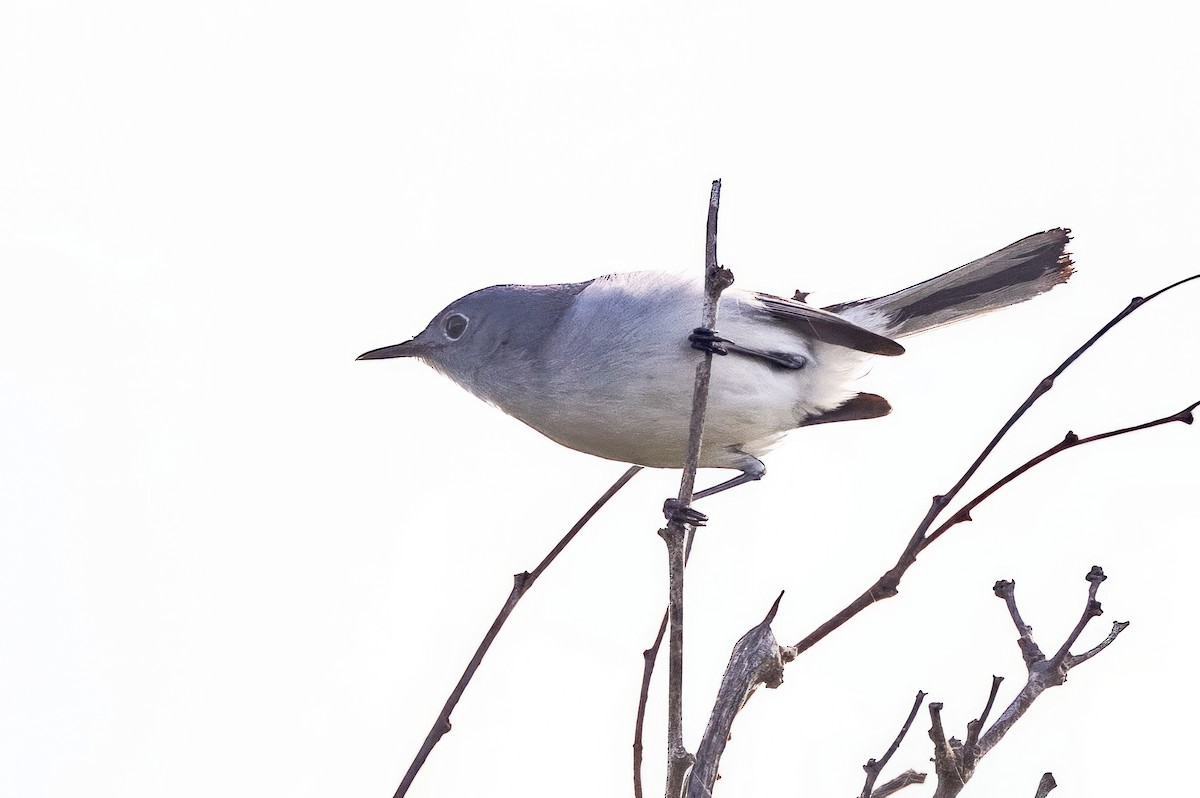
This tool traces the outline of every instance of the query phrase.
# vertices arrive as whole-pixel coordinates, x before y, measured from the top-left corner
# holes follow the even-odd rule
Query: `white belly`
[[[703,354],[691,348],[686,337],[699,324],[702,306],[700,281],[669,275],[655,275],[652,281],[644,273],[599,279],[583,291],[555,333],[549,360],[562,366],[522,385],[521,391],[498,401],[501,408],[565,446],[605,458],[656,467],[682,467],[685,454],[696,366]],[[715,357],[700,465],[707,467],[742,468],[750,456],[760,456],[809,416],[838,406],[853,393],[847,385],[855,379],[866,356],[852,350],[809,340],[789,327],[753,310],[754,295],[731,289],[723,295],[718,322],[720,334],[743,346],[800,355],[809,361],[803,369],[786,369],[741,353]]]

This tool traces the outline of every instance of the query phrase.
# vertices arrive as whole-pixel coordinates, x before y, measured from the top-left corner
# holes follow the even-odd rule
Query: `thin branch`
[[[860,793],[860,798],[875,798],[874,785],[882,771],[896,751],[908,732],[927,694],[922,691],[918,691],[909,714],[892,744],[880,759],[869,759],[864,768],[867,774],[863,789]],[[920,773],[922,782],[925,775]],[[910,770],[909,774],[915,772]]]
[[[1085,442],[1093,442],[1175,421],[1192,422],[1192,412],[1200,403],[1193,404],[1179,413],[1140,425],[1104,433],[1071,442],[1063,441],[983,492],[960,510],[934,533],[929,532],[935,521],[1012,427],[1038,399],[1052,388],[1055,380],[1111,329],[1149,301],[1168,291],[1200,278],[1198,274],[1173,283],[1145,297],[1136,297],[1118,314],[1069,356],[1049,375],[1039,382],[1030,395],[1002,427],[950,490],[933,497],[930,508],[911,536],[895,565],[849,604],[793,646],[797,655],[807,650],[872,604],[897,595],[900,581],[921,551],[955,524],[969,520],[971,510],[1021,473],[1060,451]]]
[[[915,784],[921,784],[925,782],[927,774],[910,769],[878,787],[871,793],[870,798],[887,798],[905,787]]]
[[[656,638],[651,646],[643,651],[644,667],[636,719],[633,747],[633,782],[635,798],[643,798],[641,770],[643,758],[643,737],[645,713],[648,701],[649,689],[657,655],[666,631],[669,615],[669,609],[663,615]]]
[[[1177,412],[1151,421],[1082,438],[1069,431],[1061,441],[1040,454],[1032,458],[997,481],[961,507],[958,511],[934,531],[928,534],[919,546],[918,551],[922,550],[955,525],[972,520],[971,511],[1001,488],[1039,464],[1062,452],[1075,447],[1176,422],[1192,424],[1194,420],[1193,411],[1200,406],[1199,400]]]
[[[450,716],[498,633],[517,604],[537,579],[597,512],[635,475],[641,470],[641,466],[632,466],[592,505],[532,572],[525,572],[515,575],[511,592],[489,630],[485,635],[427,735],[395,793],[395,798],[400,798],[405,795],[432,750],[444,735],[451,730]]]
[[[694,758],[685,748],[682,735],[683,620],[683,589],[685,536],[683,525],[673,521],[665,528],[658,530],[667,546],[669,577],[669,616],[667,728],[667,767],[666,798],[678,798],[682,791],[688,769]]]
[[[677,501],[684,507],[690,506],[692,498],[703,438],[703,428],[707,406],[712,366],[712,353],[705,352],[696,367],[691,416],[689,423],[688,443]],[[733,274],[719,266],[717,259],[717,232],[721,182],[718,178],[712,182],[706,230],[705,285],[705,297],[702,314],[702,327],[715,330],[721,293],[733,282]]]
[[[1051,772],[1047,772],[1042,775],[1034,798],[1045,798],[1051,791],[1058,786]]]
[[[1018,643],[1027,668],[1036,662],[1044,660],[1045,656],[1034,640],[1032,634],[1032,627],[1025,623],[1021,617],[1015,601],[1015,580],[999,580],[994,584],[993,591],[996,596],[1004,599],[1010,614],[1019,634]]]
[[[993,675],[991,688],[984,710],[978,718],[968,722],[968,730],[967,737],[962,749],[962,770],[964,774],[972,773],[980,755],[978,744],[979,735],[984,727],[993,707],[1000,686],[1004,677]]]
[[[1113,622],[1112,628],[1108,636],[1099,644],[1085,653],[1078,655],[1074,655],[1069,658],[1070,666],[1072,668],[1090,659],[1102,651],[1114,642],[1120,633],[1124,631],[1130,624],[1130,622],[1122,621]]]
[[[683,624],[683,591],[686,556],[685,549],[689,549],[687,525],[683,520],[691,503],[703,439],[703,429],[712,370],[712,353],[704,352],[696,367],[686,458],[676,503],[679,511],[659,533],[667,544],[669,568],[669,620],[668,709],[667,732],[668,744],[667,779],[665,791],[666,798],[678,798],[684,788],[687,772],[693,759],[684,746],[682,734]],[[705,291],[702,326],[715,330],[721,292],[734,282],[732,273],[719,266],[717,259],[717,228],[721,180],[712,182],[706,230]]]
[[[1103,612],[1100,603],[1096,598],[1100,584],[1108,578],[1099,566],[1093,566],[1085,578],[1089,583],[1088,597],[1081,617],[1055,654],[1050,660],[1055,663],[1063,663],[1069,655],[1069,651],[1092,618],[1100,616]]]
[[[1041,396],[1050,391],[1058,377],[1115,326],[1148,302],[1164,293],[1193,280],[1200,279],[1200,273],[1173,283],[1145,297],[1134,297],[1127,306],[1065,360],[1049,375],[1039,382],[1030,395],[1005,423],[955,485],[943,495],[934,497],[932,510],[937,507],[939,513],[961,490],[1007,433]]]

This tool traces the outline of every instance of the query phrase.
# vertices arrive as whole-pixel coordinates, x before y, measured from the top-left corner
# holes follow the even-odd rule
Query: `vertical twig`
[[[643,739],[645,712],[648,700],[649,686],[658,653],[667,628],[669,613],[669,609],[663,615],[657,635],[652,645],[643,652],[644,666],[634,733],[633,752],[633,776],[634,798],[643,798],[641,771],[643,756]]]
[[[687,525],[676,516],[660,533],[667,545],[669,570],[669,641],[667,738],[668,744],[666,798],[678,798],[682,791],[688,769],[693,759],[684,746],[682,733],[683,634],[684,630],[683,595]],[[691,504],[702,445],[704,417],[706,412],[712,365],[712,354],[705,352],[696,367],[686,458],[676,504],[685,509]],[[702,327],[715,328],[721,292],[732,283],[732,274],[720,267],[717,261],[717,227],[721,181],[714,180],[711,189],[706,231],[705,285]]]

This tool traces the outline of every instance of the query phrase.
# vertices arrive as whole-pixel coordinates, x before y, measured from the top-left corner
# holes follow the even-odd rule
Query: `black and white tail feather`
[[[908,336],[1029,300],[1067,281],[1073,273],[1072,259],[1065,249],[1070,237],[1070,229],[1057,228],[1031,235],[995,252],[933,278],[888,295],[832,305],[823,309],[889,338]]]

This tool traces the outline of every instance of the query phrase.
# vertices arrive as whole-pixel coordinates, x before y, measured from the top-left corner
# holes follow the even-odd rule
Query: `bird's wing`
[[[905,350],[900,344],[889,338],[871,331],[835,314],[801,302],[761,293],[754,293],[755,297],[770,315],[806,335],[823,342],[846,347],[866,353],[891,356],[902,354]]]

